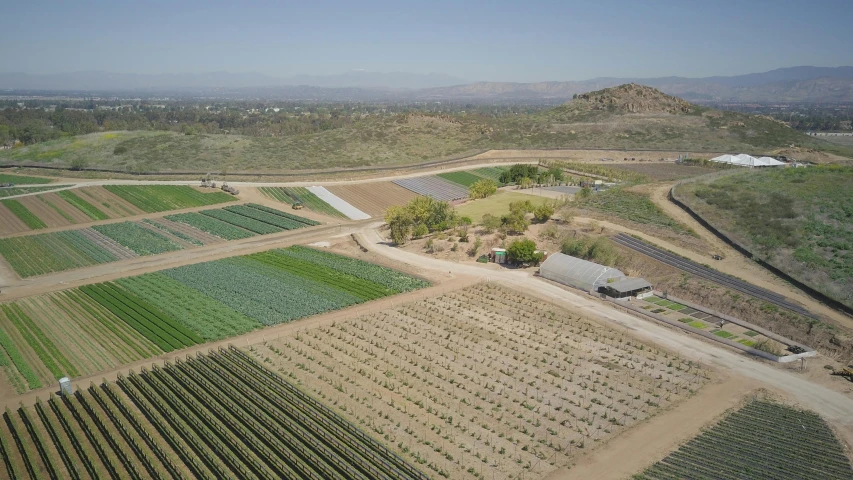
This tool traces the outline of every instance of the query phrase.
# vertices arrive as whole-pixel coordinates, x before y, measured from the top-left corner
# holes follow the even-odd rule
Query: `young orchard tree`
[[[511,260],[517,263],[533,263],[538,264],[544,256],[541,252],[539,253],[536,252],[536,244],[533,240],[525,238],[513,241],[507,249],[507,253]]]

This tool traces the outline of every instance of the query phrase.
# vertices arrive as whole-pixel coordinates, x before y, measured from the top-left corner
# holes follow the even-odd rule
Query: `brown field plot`
[[[30,231],[31,229],[10,210],[4,205],[0,203],[0,236],[14,234],[16,233]]]
[[[248,348],[251,355],[321,399],[356,424],[385,440],[390,448],[421,465],[430,475],[452,478],[536,478],[571,462],[574,455],[608,439],[692,394],[709,378],[700,366],[564,310],[493,284],[480,284],[466,289],[323,327],[314,328]]]
[[[368,183],[326,187],[329,191],[346,201],[360,210],[374,217],[382,217],[386,209],[392,206],[405,204],[418,195],[391,182],[376,182]]]
[[[722,169],[696,166],[681,165],[673,163],[633,163],[629,164],[607,164],[606,167],[614,169],[627,171],[648,176],[652,181],[670,181],[683,179],[720,171]]]

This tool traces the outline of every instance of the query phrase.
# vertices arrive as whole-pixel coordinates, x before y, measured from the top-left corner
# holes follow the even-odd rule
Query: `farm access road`
[[[707,229],[686,212],[669,200],[668,193],[675,183],[666,183],[654,187],[650,192],[650,199],[668,215],[684,225],[693,229],[712,249],[706,258],[695,253],[674,250],[657,239],[644,236],[646,240],[675,252],[701,264],[708,264],[713,268],[723,273],[734,276],[760,287],[782,295],[803,305],[808,310],[847,328],[853,329],[853,319],[819,302],[792,285],[777,277],[766,269],[728,245]],[[710,254],[717,254],[723,256],[723,260],[711,260]]]
[[[378,254],[420,270],[446,271],[459,275],[484,277],[491,281],[496,281],[591,318],[630,331],[632,335],[646,342],[677,353],[682,356],[716,368],[725,376],[745,378],[757,388],[763,388],[780,393],[808,409],[817,412],[836,428],[848,445],[853,445],[853,398],[808,380],[792,372],[690,335],[635,316],[594,299],[536,278],[530,270],[495,270],[473,264],[466,264],[434,259],[392,247],[375,229],[369,226],[357,235],[361,244]],[[552,477],[561,479],[576,478],[566,469],[566,476]],[[662,441],[666,439],[645,438],[645,442]],[[699,396],[705,395],[701,390]]]

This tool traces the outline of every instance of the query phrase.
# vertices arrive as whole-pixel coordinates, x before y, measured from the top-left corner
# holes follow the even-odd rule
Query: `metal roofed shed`
[[[606,284],[604,288],[607,295],[613,298],[619,298],[636,297],[641,298],[645,296],[650,295],[653,289],[652,285],[646,279],[635,277],[626,277]]]
[[[611,279],[625,278],[625,274],[617,269],[605,266],[560,253],[553,253],[540,266],[539,274],[543,278],[590,292],[598,291],[601,287],[606,286]]]

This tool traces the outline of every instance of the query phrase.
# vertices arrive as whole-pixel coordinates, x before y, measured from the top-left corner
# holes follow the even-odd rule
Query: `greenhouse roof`
[[[624,273],[614,268],[608,267],[560,253],[555,253],[547,258],[540,266],[540,275],[544,277],[561,283],[592,288],[606,284],[609,279],[625,277]]]

